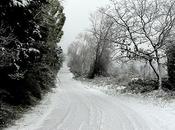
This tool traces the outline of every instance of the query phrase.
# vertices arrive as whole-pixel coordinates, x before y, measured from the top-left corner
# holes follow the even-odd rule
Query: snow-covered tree
[[[149,62],[149,63],[156,75],[159,82],[159,89],[163,88],[162,87],[162,73],[161,75],[162,58],[165,57],[165,46],[170,36],[174,33],[175,13],[175,2],[172,0],[136,0],[126,0],[119,2],[116,0],[112,0],[112,4],[108,9],[103,11],[104,14],[110,18],[111,18],[114,23],[114,34],[112,39],[115,50],[121,50],[121,54],[130,59],[143,59]],[[152,62],[156,62],[157,64],[155,67]]]
[[[33,103],[33,97],[37,98],[37,99],[41,98],[41,94],[44,90],[48,89],[52,86],[54,86],[54,81],[58,71],[63,61],[62,49],[56,45],[60,40],[63,33],[62,28],[64,24],[65,18],[62,7],[59,1],[47,0],[1,0],[0,3],[0,60],[0,79],[1,83],[0,90],[2,89],[9,92],[11,96],[5,96],[8,98],[8,102],[16,104],[29,104]],[[3,99],[0,97],[1,100],[5,100]]]

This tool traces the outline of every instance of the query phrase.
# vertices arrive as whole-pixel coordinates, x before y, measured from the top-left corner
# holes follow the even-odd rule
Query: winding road
[[[170,127],[164,122],[159,117],[161,116],[156,116],[156,109],[153,115],[148,111],[144,110],[144,105],[141,109],[138,104],[134,104],[127,103],[127,98],[117,97],[107,96],[107,95],[97,90],[88,88],[86,85],[76,80],[72,79],[72,75],[69,71],[67,67],[63,67],[59,73],[59,79],[57,82],[57,87],[52,95],[48,95],[38,106],[31,111],[26,114],[23,118],[17,121],[15,125],[6,130],[170,130],[175,128]]]

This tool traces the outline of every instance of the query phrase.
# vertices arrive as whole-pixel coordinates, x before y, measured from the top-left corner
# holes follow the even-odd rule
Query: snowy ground
[[[128,96],[108,96],[96,89],[89,88],[88,86],[72,79],[72,75],[65,66],[59,73],[59,79],[57,83],[58,88],[56,88],[52,94],[48,94],[42,102],[36,107],[31,111],[25,114],[24,117],[17,121],[14,126],[6,129],[7,130],[175,130],[175,110],[173,110],[175,107],[175,103],[171,103],[172,106],[160,106],[149,102],[145,100]]]

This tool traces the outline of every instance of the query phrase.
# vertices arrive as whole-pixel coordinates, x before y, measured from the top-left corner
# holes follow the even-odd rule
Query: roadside
[[[116,94],[112,96],[109,96],[103,93],[109,89],[99,89],[103,87],[96,86],[86,82],[82,82],[72,79],[73,75],[72,75],[65,66],[60,72],[59,76],[59,80],[61,80],[57,82],[57,87],[54,92],[45,97],[41,104],[37,106],[32,110],[25,114],[24,117],[17,121],[16,121],[15,125],[5,130],[117,130],[115,129],[124,130],[174,130],[175,128],[174,122],[175,118],[175,112],[173,109],[175,106],[171,106],[166,107],[166,104],[161,106],[150,101],[135,95],[135,96],[127,94]]]

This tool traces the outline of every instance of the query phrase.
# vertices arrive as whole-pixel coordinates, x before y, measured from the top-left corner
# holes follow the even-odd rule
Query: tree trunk
[[[158,59],[157,63],[158,67],[158,71],[159,79],[158,78],[159,82],[159,90],[162,90],[162,77],[161,68],[161,64]]]
[[[97,61],[96,59],[92,65],[91,65],[89,73],[87,77],[87,78],[92,79],[95,77],[95,72],[96,74],[95,70],[96,72]]]
[[[88,79],[93,79],[94,77],[94,65],[91,65],[90,70],[87,76]]]
[[[167,61],[168,75],[168,81],[171,89],[174,90],[175,90],[175,44],[173,43],[171,43],[171,45],[170,43],[168,47],[167,45],[167,53],[166,51],[167,55]]]
[[[157,72],[155,67],[153,66],[152,61],[153,60],[149,60],[149,63],[151,67],[156,75],[157,79],[159,79],[159,75],[158,72]]]
[[[149,63],[155,74],[156,74],[159,85],[159,88],[157,89],[162,90],[162,80],[161,69],[161,65],[159,61],[159,59],[157,60],[158,70],[155,70],[157,69],[153,66],[152,61],[153,60],[149,60]]]
[[[88,75],[87,78],[92,79],[95,77],[97,66],[99,55],[98,57],[99,53],[100,43],[99,41],[97,44],[95,55],[95,58],[93,63],[90,67],[90,70]]]

